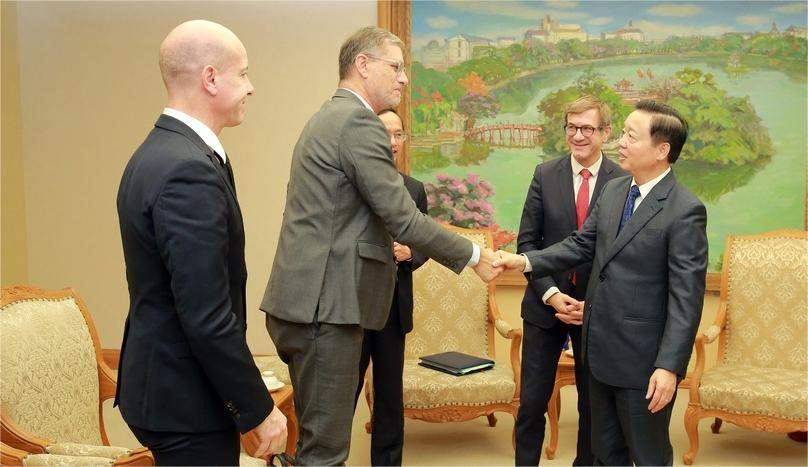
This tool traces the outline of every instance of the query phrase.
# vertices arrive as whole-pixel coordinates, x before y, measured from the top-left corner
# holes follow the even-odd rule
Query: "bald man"
[[[286,419],[274,405],[246,344],[246,332],[244,230],[228,156],[217,136],[223,128],[239,125],[244,118],[246,98],[254,92],[247,74],[248,62],[244,46],[230,30],[216,23],[199,20],[182,23],[169,33],[160,47],[160,67],[169,102],[146,139],[130,159],[120,183],[117,204],[130,298],[130,305],[123,338],[115,403],[138,440],[153,451],[157,465],[239,465],[239,434],[254,430],[261,441],[257,455],[282,451],[286,437]]]

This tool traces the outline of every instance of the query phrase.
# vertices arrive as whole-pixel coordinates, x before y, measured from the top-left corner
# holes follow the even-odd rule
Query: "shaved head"
[[[191,83],[202,71],[208,65],[221,69],[237,56],[244,48],[237,36],[227,28],[214,22],[203,20],[193,20],[182,23],[169,33],[161,45],[159,55],[159,63],[163,81],[170,92],[178,87]]]

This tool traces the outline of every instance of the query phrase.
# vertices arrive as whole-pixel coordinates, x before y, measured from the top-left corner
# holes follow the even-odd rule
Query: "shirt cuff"
[[[552,286],[544,293],[542,297],[542,301],[544,304],[548,304],[548,299],[557,293],[560,293],[560,289],[556,286]]]
[[[479,262],[480,258],[480,248],[477,244],[473,243],[472,244],[473,250],[472,255],[468,262],[466,266],[468,267],[472,267],[476,266]]]
[[[524,273],[528,273],[532,272],[532,266],[529,259],[526,255],[527,254],[522,253],[521,255],[525,258],[525,267],[523,271]]]

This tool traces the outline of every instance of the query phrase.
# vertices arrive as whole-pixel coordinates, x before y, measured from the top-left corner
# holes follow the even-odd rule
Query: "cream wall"
[[[243,41],[249,53],[250,77],[257,91],[248,103],[247,119],[241,126],[223,131],[221,139],[233,162],[247,235],[249,344],[255,353],[273,351],[258,306],[267,279],[276,246],[293,144],[305,122],[331,94],[337,85],[337,54],[342,41],[357,28],[376,23],[376,2],[299,2],[17,2],[16,41],[13,36],[14,24],[3,1],[3,285],[19,281],[46,288],[75,287],[89,304],[104,347],[119,348],[128,300],[115,204],[118,183],[127,160],[146,135],[163,108],[165,96],[157,64],[157,48],[168,31],[183,20],[198,18],[212,19],[231,28]],[[17,193],[13,195],[15,207],[6,212],[6,161],[23,165],[9,174]],[[7,263],[16,273],[12,282],[6,280],[7,250],[26,251],[29,258]],[[7,55],[19,55],[19,77],[15,79],[13,66],[6,69]],[[7,219],[23,229],[12,242],[5,229]],[[6,146],[6,131],[21,136],[16,144]],[[13,96],[18,93],[20,103],[15,106]]]
[[[0,152],[3,156],[0,160],[0,281],[3,285],[28,282],[27,239],[25,217],[22,132],[21,125],[21,105],[19,93],[19,78],[16,4],[9,2],[2,2],[0,17],[0,29],[2,49],[0,53],[2,76],[0,83],[0,119],[2,130],[0,137]]]

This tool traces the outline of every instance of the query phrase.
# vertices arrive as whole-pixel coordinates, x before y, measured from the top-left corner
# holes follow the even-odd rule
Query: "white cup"
[[[269,377],[274,376],[274,372],[271,370],[266,370],[262,372],[262,377]]]
[[[271,376],[263,376],[262,378],[265,384],[269,387],[273,387],[278,385],[279,381],[277,377],[273,375]]]

